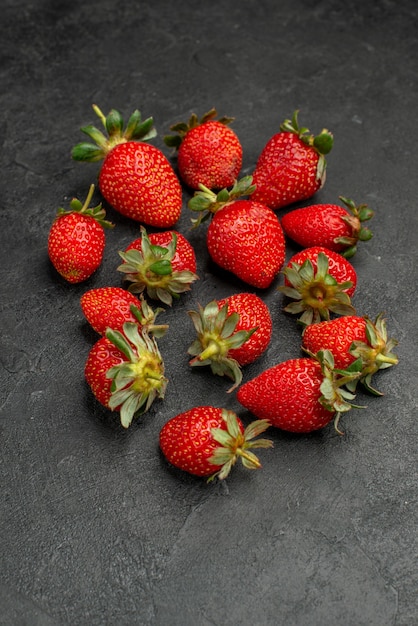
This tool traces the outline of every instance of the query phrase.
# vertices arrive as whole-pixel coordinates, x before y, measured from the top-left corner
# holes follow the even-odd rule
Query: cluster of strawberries
[[[148,410],[155,399],[164,397],[167,381],[158,341],[168,328],[155,320],[163,308],[151,309],[150,299],[169,306],[197,280],[195,251],[188,240],[173,228],[181,215],[183,185],[194,192],[187,206],[198,216],[191,221],[197,226],[208,220],[206,239],[208,252],[215,263],[254,288],[267,289],[281,270],[285,281],[279,288],[289,301],[284,310],[296,316],[301,326],[304,356],[279,363],[242,384],[242,367],[257,360],[268,348],[272,334],[272,320],[267,305],[258,295],[248,292],[235,294],[189,312],[197,335],[188,350],[191,366],[208,366],[214,374],[231,378],[238,402],[257,418],[246,427],[234,412],[211,406],[197,406],[172,418],[160,429],[160,449],[171,464],[198,476],[225,478],[238,459],[250,470],[261,466],[252,449],[271,447],[272,441],[257,436],[272,426],[300,434],[320,429],[333,420],[338,433],[340,414],[351,410],[359,381],[371,393],[380,395],[370,380],[377,371],[399,362],[393,351],[397,341],[389,339],[382,313],[375,320],[357,315],[351,301],[358,280],[351,260],[358,242],[369,240],[372,232],[363,224],[373,216],[373,210],[341,196],[341,204],[317,204],[291,210],[279,220],[277,210],[310,197],[325,183],[326,155],[333,147],[333,135],[325,128],[317,137],[299,125],[297,111],[264,146],[252,175],[239,179],[243,152],[241,143],[229,125],[232,118],[218,118],[214,108],[200,119],[195,116],[170,128],[175,133],[164,138],[166,145],[176,149],[177,173],[162,151],[147,142],[156,135],[152,118],[143,121],[136,110],[125,125],[119,111],[113,110],[106,116],[94,105],[106,133],[91,125],[81,129],[92,141],[77,144],[71,154],[77,161],[102,161],[98,181],[101,195],[116,211],[141,223],[140,234],[120,255],[123,287],[105,287],[87,290],[81,298],[81,307],[86,319],[100,336],[90,351],[85,365],[85,377],[99,403],[120,414],[121,425],[129,427],[134,417]],[[99,266],[103,257],[106,227],[111,227],[101,204],[89,208],[94,189],[92,184],[85,202],[73,199],[67,212],[61,208],[49,232],[48,251],[53,266],[70,284],[85,281]],[[286,235],[302,247],[284,268]],[[161,229],[148,234],[144,226]]]

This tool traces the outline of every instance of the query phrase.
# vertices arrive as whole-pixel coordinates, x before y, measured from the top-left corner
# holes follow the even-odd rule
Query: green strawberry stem
[[[179,134],[175,135],[168,135],[163,138],[165,144],[169,147],[173,147],[178,149],[184,138],[189,131],[207,122],[215,119],[217,115],[216,109],[212,108],[199,119],[197,115],[193,113],[187,122],[179,122],[170,126],[170,130]],[[234,117],[228,117],[224,116],[216,120],[220,123],[227,125],[234,121]]]
[[[369,208],[366,204],[356,205],[354,201],[340,195],[339,198],[345,205],[350,213],[340,218],[349,225],[352,231],[352,235],[348,237],[336,237],[334,242],[342,244],[347,247],[340,253],[346,258],[351,258],[357,250],[357,241],[367,241],[371,239],[373,235],[369,228],[363,226],[363,222],[370,220],[374,215],[374,211]]]
[[[252,184],[252,176],[245,176],[239,180],[235,181],[234,185],[229,190],[225,188],[216,193],[202,184],[199,185],[200,190],[195,192],[194,196],[188,201],[188,206],[191,210],[200,214],[198,218],[191,220],[195,228],[205,221],[218,211],[240,198],[251,195],[255,189],[255,185]]]
[[[91,184],[84,203],[83,203],[77,198],[73,198],[70,202],[70,210],[66,210],[63,208],[59,208],[57,212],[57,216],[67,215],[75,212],[93,218],[104,228],[113,228],[114,224],[105,219],[106,215],[105,209],[103,208],[101,203],[94,207],[88,207],[91,201],[95,190],[95,185]]]

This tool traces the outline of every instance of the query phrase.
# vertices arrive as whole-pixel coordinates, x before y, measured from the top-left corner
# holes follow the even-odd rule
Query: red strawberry
[[[195,220],[195,226],[205,220],[206,216],[213,215],[207,231],[207,247],[212,260],[221,267],[231,272],[248,284],[257,288],[268,288],[283,265],[285,258],[285,244],[283,231],[276,214],[266,206],[251,199],[237,199],[241,196],[250,194],[253,190],[250,177],[243,177],[229,192],[226,188],[216,194],[203,186],[188,203],[192,211],[209,212]]]
[[[350,402],[355,396],[343,387],[348,382],[359,377],[359,366],[356,361],[352,366],[352,371],[345,372],[335,371],[331,352],[324,351],[315,358],[308,357],[292,359],[280,363],[266,370],[253,379],[243,384],[237,392],[237,399],[243,406],[260,419],[266,419],[274,426],[287,431],[305,433],[324,428],[333,418],[338,432],[338,423],[341,413],[349,410],[354,406]]]
[[[195,190],[199,189],[199,183],[211,189],[220,189],[231,186],[238,177],[242,164],[243,149],[237,135],[228,125],[234,119],[225,117],[215,120],[217,113],[216,109],[212,109],[199,120],[194,113],[187,123],[180,123],[173,125],[169,129],[179,134],[172,136],[167,136],[163,139],[167,145],[178,149],[177,158],[177,165],[180,177],[186,185]]]
[[[90,350],[85,367],[85,378],[97,400],[103,405],[111,410],[120,412],[121,425],[127,429],[135,416],[147,411],[155,399],[164,397],[167,381],[164,375],[164,364],[156,342],[144,331],[140,334],[138,324],[125,322],[122,333],[108,329],[105,337],[101,337]]]
[[[188,351],[194,357],[189,364],[193,366],[210,366],[213,373],[221,376],[225,375],[235,381],[231,391],[241,383],[242,377],[241,366],[254,362],[264,353],[270,343],[272,332],[272,321],[268,307],[257,295],[249,293],[239,293],[218,301],[212,301],[204,308],[200,306],[198,311],[189,311],[197,333],[197,339],[193,342]]]
[[[299,319],[301,323],[308,325],[329,318],[331,312],[340,315],[348,315],[356,313],[350,299],[355,290],[357,282],[357,276],[354,268],[351,263],[340,254],[319,246],[307,248],[292,256],[283,272],[285,277],[285,284],[278,289],[293,300],[284,310],[293,314],[302,314]]]
[[[155,136],[152,117],[142,122],[138,109],[133,113],[124,129],[123,119],[118,111],[112,110],[106,118],[96,105],[92,107],[101,120],[108,134],[108,138],[94,126],[88,126],[80,129],[98,145],[83,142],[74,147],[72,153],[73,159],[79,161],[98,161],[104,159],[99,176],[99,188],[106,201],[121,214],[149,225],[161,228],[168,228],[174,225],[180,217],[182,202],[182,191],[180,183],[170,163],[161,150],[144,142]]]
[[[157,337],[161,337],[167,328],[167,325],[155,325],[155,318],[162,309],[152,310],[143,298],[139,299],[134,295],[128,291],[119,287],[108,286],[89,290],[82,295],[80,302],[83,313],[86,319],[96,332],[103,336],[108,328],[122,332],[124,323],[127,322],[138,323],[141,329],[146,328],[149,333]]]
[[[244,467],[248,469],[257,469],[261,467],[260,461],[251,450],[255,448],[270,448],[272,444],[271,440],[262,439],[254,440],[254,438],[266,430],[270,424],[264,420],[255,421],[245,428],[236,414],[231,411],[210,406],[199,406],[177,415],[169,420],[161,429],[159,441],[161,450],[166,459],[174,466],[196,476],[208,476],[210,481],[217,477],[221,479],[226,478],[234,464],[240,458]]]
[[[254,200],[263,203],[275,210],[298,201],[306,199],[314,195],[323,185],[325,181],[326,161],[324,155],[329,153],[332,148],[333,142],[332,134],[324,128],[318,136],[310,135],[307,128],[300,127],[298,121],[298,111],[294,112],[292,120],[285,120],[280,127],[280,132],[272,136],[263,149],[258,159],[253,175],[253,182],[256,188],[252,196]]]
[[[348,259],[355,254],[358,241],[368,241],[372,236],[371,231],[362,225],[363,222],[372,218],[374,213],[365,205],[356,206],[353,201],[340,196],[340,199],[348,208],[333,204],[318,204],[296,209],[284,215],[281,220],[282,227],[286,235],[303,247],[322,246],[340,253]]]
[[[124,252],[119,253],[123,262],[117,269],[124,274],[125,279],[129,283],[129,290],[134,293],[146,292],[150,298],[161,301],[168,305],[172,304],[173,297],[178,298],[180,293],[190,290],[191,283],[197,280],[196,269],[196,257],[193,247],[183,235],[176,231],[170,231],[147,234],[146,230],[141,226],[141,237],[133,241]]]
[[[393,339],[388,339],[385,318],[380,314],[373,323],[368,317],[354,316],[345,316],[332,320],[310,325],[304,329],[302,343],[304,348],[311,353],[316,353],[321,350],[329,350],[333,355],[335,366],[340,369],[347,369],[356,359],[361,358],[362,364],[360,380],[368,390],[377,395],[382,395],[371,386],[371,377],[380,369],[387,368],[398,363],[398,359],[392,352],[393,348],[397,345],[397,341]]]
[[[50,230],[48,240],[48,255],[53,265],[60,275],[73,284],[82,282],[91,276],[98,268],[102,261],[105,245],[105,237],[104,228],[110,228],[114,225],[105,220],[105,212],[100,204],[93,208],[88,208],[94,191],[94,185],[90,186],[89,193],[83,205],[76,197],[70,203],[70,212],[60,208]]]

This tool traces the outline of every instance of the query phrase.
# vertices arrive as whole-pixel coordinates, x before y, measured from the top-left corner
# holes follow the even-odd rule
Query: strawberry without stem
[[[100,204],[93,208],[88,208],[94,192],[94,185],[91,185],[84,205],[75,197],[70,203],[70,211],[65,211],[62,207],[58,211],[57,216],[50,229],[48,240],[48,255],[53,265],[60,275],[73,284],[82,282],[91,276],[98,268],[102,261],[105,245],[105,237],[104,228],[110,228],[114,225],[105,220],[105,211]]]
[[[82,142],[72,149],[72,159],[79,161],[96,161],[103,160],[99,176],[99,187],[102,194],[109,204],[121,214],[145,224],[161,228],[168,228],[174,225],[180,217],[182,202],[182,191],[180,183],[171,165],[161,150],[145,142],[156,135],[152,117],[142,121],[138,109],[132,114],[125,128],[123,120],[119,112],[113,109],[106,117],[96,105],[92,107],[100,119],[109,137],[92,125],[80,129],[96,143]]]
[[[222,376],[226,375],[234,381],[234,385],[228,390],[231,391],[241,383],[242,377],[241,366],[254,362],[264,353],[270,343],[272,332],[272,321],[268,307],[257,295],[249,293],[239,293],[218,301],[213,301],[204,307],[199,306],[199,310],[189,312],[197,333],[197,339],[193,342],[188,351],[194,358],[189,363],[193,366],[210,366],[213,373]]]
[[[268,428],[269,424],[264,420],[255,421],[245,428],[236,414],[231,411],[210,406],[195,407],[172,418],[161,428],[159,441],[161,450],[166,459],[174,466],[196,476],[225,479],[236,462],[239,458],[246,469],[257,469],[261,467],[260,461],[251,450],[255,448],[272,448],[272,441],[264,439],[253,439]]]

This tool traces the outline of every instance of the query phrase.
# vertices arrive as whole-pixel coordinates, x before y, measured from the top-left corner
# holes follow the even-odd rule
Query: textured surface
[[[417,422],[416,305],[417,301],[416,118],[418,107],[418,10],[415,0],[371,2],[328,0],[242,0],[229,6],[219,0],[209,3],[183,2],[2,0],[0,46],[2,170],[0,205],[1,413],[0,624],[10,626],[55,625],[258,626],[410,626],[417,622]],[[87,283],[73,287],[58,277],[47,259],[47,234],[56,209],[83,195],[97,178],[98,164],[73,163],[70,157],[71,146],[84,139],[78,128],[95,121],[92,102],[106,111],[115,106],[127,116],[136,108],[155,118],[159,148],[171,124],[216,107],[220,115],[236,116],[232,126],[244,146],[243,173],[250,173],[262,148],[284,118],[300,108],[299,121],[317,133],[325,126],[334,132],[335,146],[328,159],[328,180],[315,200],[336,203],[340,194],[369,204],[377,213],[370,224],[375,237],[360,247],[354,261],[359,280],[354,300],[359,314],[386,312],[390,334],[399,338],[399,365],[375,379],[384,398],[358,397],[368,407],[344,420],[345,437],[339,437],[329,428],[313,436],[292,436],[273,431],[274,449],[260,452],[264,469],[246,474],[238,468],[226,482],[211,485],[168,468],[158,451],[158,431],[170,417],[203,401],[239,411],[235,396],[225,392],[230,383],[201,368],[190,372],[186,351],[193,331],[186,310],[241,290],[244,286],[213,266],[204,248],[205,227],[191,232],[185,192],[178,230],[187,235],[197,252],[199,281],[159,321],[170,323],[170,331],[160,343],[169,379],[166,397],[128,431],[95,402],[83,379],[84,362],[96,335],[84,323],[78,299],[87,288],[120,284],[118,251],[139,235],[139,225],[108,210],[117,227],[108,233],[103,266]],[[243,372],[246,380],[274,362],[299,356],[300,329],[283,311],[278,279],[263,295],[273,314],[273,338],[267,353]]]

